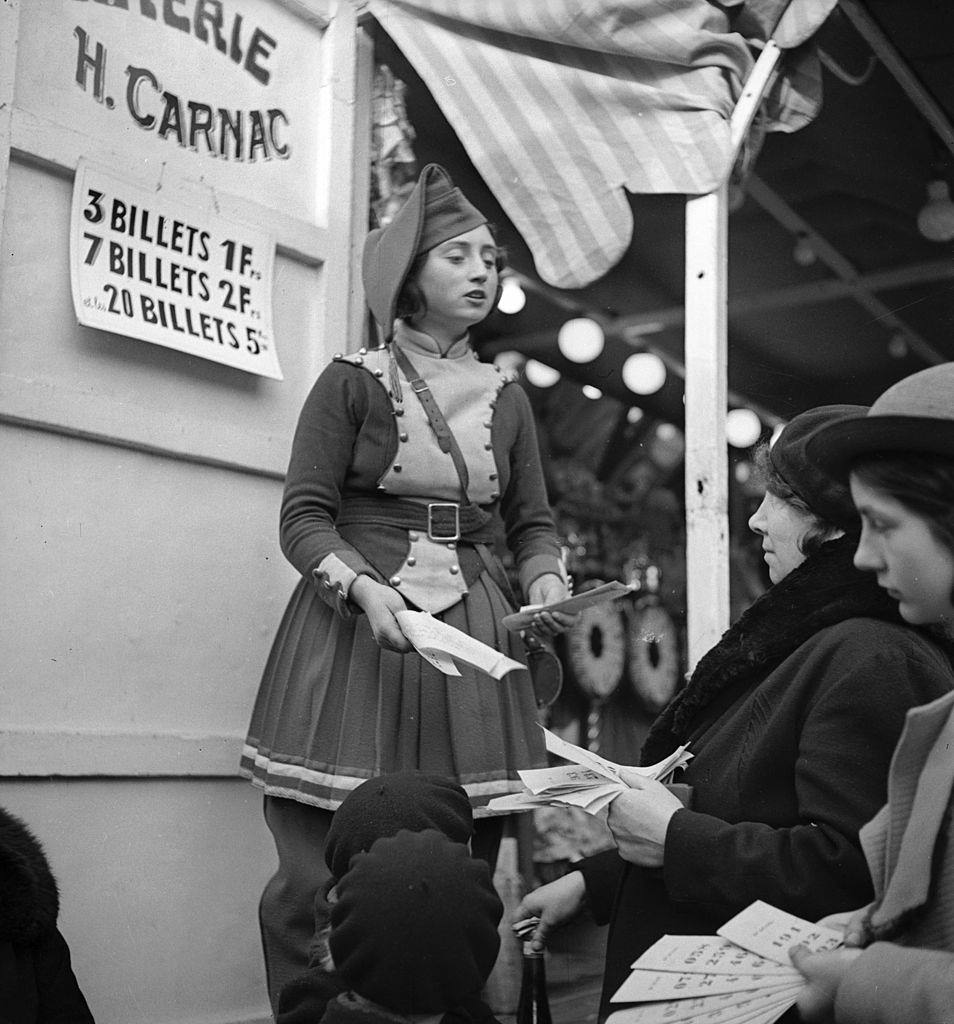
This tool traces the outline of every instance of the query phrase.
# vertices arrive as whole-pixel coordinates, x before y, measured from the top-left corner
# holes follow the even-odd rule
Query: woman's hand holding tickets
[[[393,588],[379,583],[367,575],[361,574],[353,582],[348,596],[362,608],[366,615],[375,640],[382,648],[400,653],[408,653],[413,649],[403,632],[395,616],[397,612],[406,610],[407,606],[401,594]]]
[[[528,600],[530,605],[546,605],[566,600],[570,595],[567,585],[558,574],[548,573],[540,576],[531,583],[528,589]],[[563,632],[573,624],[578,614],[542,610],[535,613],[530,629],[545,640]]]
[[[661,783],[647,778],[624,767],[621,771],[622,781],[630,788],[615,798],[610,805],[607,822],[616,840],[620,855],[623,859],[643,867],[659,867],[663,865],[666,833],[673,814],[684,807],[682,802]]]

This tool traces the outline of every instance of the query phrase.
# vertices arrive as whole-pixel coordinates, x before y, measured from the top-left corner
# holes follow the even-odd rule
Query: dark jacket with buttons
[[[357,1001],[347,992],[328,1002],[322,1016],[301,1017],[303,1024],[307,1019],[307,1024],[406,1024],[408,1018],[388,1011],[382,1007]],[[500,1024],[487,1007],[477,1001],[472,1003],[446,1012],[440,1024]],[[278,1019],[280,1024],[284,1024],[285,1019],[280,1015]]]
[[[386,352],[373,352],[337,359],[322,372],[304,404],[296,431],[281,510],[281,541],[284,554],[305,578],[314,577],[319,595],[343,616],[352,612],[334,570],[326,571],[330,561],[397,587],[407,568],[413,530],[390,521],[386,502],[395,496],[386,482],[400,465],[399,448],[421,444],[421,435],[434,449],[433,461],[444,460],[443,479],[452,481],[452,491],[420,497],[444,501],[459,495],[451,458],[436,448],[427,423],[408,439],[406,423],[421,416],[416,395],[404,384],[401,402],[396,402],[388,385],[390,365]],[[480,432],[477,450],[486,447],[491,480],[471,479],[469,490],[473,499],[490,513],[513,556],[523,592],[535,578],[546,572],[560,573],[560,550],[547,497],[531,408],[524,389],[500,376],[490,385],[490,406],[480,418],[455,419],[453,409],[443,410],[463,449],[475,444],[463,431]],[[460,543],[454,557],[465,584],[471,584],[484,569],[484,562],[470,544]],[[383,503],[376,514],[342,526],[341,509],[351,498],[374,498]],[[469,349],[466,357],[475,373],[491,369],[475,365]],[[416,355],[422,375],[426,375],[427,361]]]

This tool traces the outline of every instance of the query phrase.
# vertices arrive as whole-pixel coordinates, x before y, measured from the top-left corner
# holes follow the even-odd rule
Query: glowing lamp
[[[728,412],[726,419],[726,438],[729,444],[737,448],[747,448],[756,443],[762,433],[762,423],[756,413],[746,408],[738,408]]]
[[[524,373],[527,380],[531,385],[540,388],[547,388],[553,386],[560,380],[561,376],[559,371],[534,359],[529,359],[524,366]]]
[[[506,350],[497,354],[494,359],[494,365],[506,374],[518,374],[525,362],[525,357],[521,353],[511,350]]]
[[[596,359],[604,349],[604,334],[601,326],[591,318],[581,317],[569,320],[560,328],[557,339],[558,348],[563,356],[571,362],[582,364]]]
[[[808,237],[805,233],[799,233],[792,254],[793,259],[796,264],[803,267],[809,267],[816,263],[817,259],[817,254]]]
[[[909,346],[906,337],[901,333],[895,333],[889,340],[887,346],[888,354],[895,359],[904,359],[909,353]]]
[[[526,301],[526,295],[518,279],[512,276],[508,276],[503,279],[500,297],[496,306],[503,314],[515,314],[524,308]]]
[[[631,354],[624,362],[621,373],[623,382],[628,389],[637,395],[650,395],[660,391],[666,380],[666,369],[665,365],[660,357],[649,352]]]
[[[947,181],[936,179],[927,183],[928,201],[920,211],[917,218],[918,229],[927,240],[938,242],[945,242],[954,239],[954,204],[951,199]]]

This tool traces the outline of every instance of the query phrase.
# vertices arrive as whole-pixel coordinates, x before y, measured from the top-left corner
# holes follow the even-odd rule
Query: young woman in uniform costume
[[[493,552],[494,536],[502,536],[512,554],[525,601],[542,605],[567,596],[528,398],[521,388],[475,356],[467,332],[491,312],[498,293],[500,253],[485,218],[454,186],[442,167],[427,165],[406,203],[385,228],[372,230],[365,243],[362,271],[367,300],[384,344],[333,360],[306,398],[294,439],[281,510],[281,549],[302,575],[278,630],[253,712],[241,770],[265,791],[265,814],[281,863],[263,893],[260,915],[272,1005],[284,980],[304,968],[326,877],[323,848],[332,813],[351,790],[375,775],[415,769],[447,777],[466,789],[477,821],[473,852],[493,862],[503,823],[486,809],[490,798],[522,789],[516,771],[546,764],[529,673],[513,672],[500,681],[461,664],[461,678],[445,676],[411,649],[394,616],[402,608],[422,609],[510,656],[523,661],[521,639],[500,624],[512,606],[505,575]],[[565,630],[571,617],[542,612],[534,626],[543,637]],[[445,427],[424,405],[433,398]]]

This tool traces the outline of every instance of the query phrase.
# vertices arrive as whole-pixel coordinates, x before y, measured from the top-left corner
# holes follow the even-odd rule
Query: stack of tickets
[[[396,613],[395,617],[405,636],[422,657],[448,676],[461,676],[457,661],[473,666],[498,680],[511,671],[527,671],[526,666],[425,612],[406,609]]]
[[[531,810],[541,806],[560,805],[578,807],[591,814],[598,814],[607,808],[613,799],[628,788],[621,778],[621,766],[564,740],[544,728],[547,751],[574,763],[570,765],[517,772],[527,792],[495,798],[489,802],[489,807],[499,811]],[[692,756],[685,746],[680,746],[664,760],[652,766],[630,768],[635,772],[649,779],[664,780],[678,768],[682,768]]]
[[[669,1024],[699,1022],[711,1024],[771,1024],[794,1004],[805,979],[790,963],[789,949],[800,944],[814,951],[833,949],[841,944],[842,933],[786,913],[758,900],[724,925],[715,936],[665,935],[632,964],[633,972],[612,997],[611,1002],[633,1004],[612,1013],[605,1024]]]

